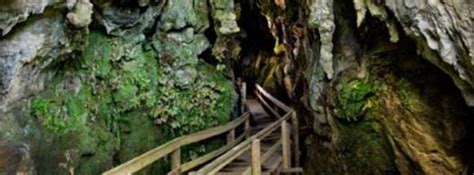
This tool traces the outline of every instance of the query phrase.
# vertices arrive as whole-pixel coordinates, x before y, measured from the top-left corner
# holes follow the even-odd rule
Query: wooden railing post
[[[229,145],[233,143],[235,139],[235,128],[231,130],[230,130],[228,134],[227,135],[227,145]]]
[[[245,107],[246,97],[247,89],[246,82],[242,82],[241,93],[241,113],[244,113],[245,111]]]
[[[294,151],[294,165],[295,167],[299,167],[300,165],[300,158],[299,143],[299,127],[297,115],[296,111],[292,111],[292,123],[293,133]]]
[[[244,129],[246,136],[244,137],[249,138],[250,136],[250,121],[248,117],[247,120],[246,120],[244,125]]]
[[[181,173],[181,169],[180,171],[181,165],[181,148],[176,149],[173,153],[172,151],[171,158],[171,168],[173,173],[170,174],[176,175],[180,175]],[[178,171],[175,171],[176,170]]]
[[[252,141],[251,150],[251,163],[252,175],[261,175],[261,154],[260,139],[256,139]]]
[[[283,168],[285,169],[289,169],[291,166],[291,148],[290,133],[287,121],[283,121],[281,124],[281,130],[282,148]]]

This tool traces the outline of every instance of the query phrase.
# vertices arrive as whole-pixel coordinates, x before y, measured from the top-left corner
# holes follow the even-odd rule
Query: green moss
[[[198,71],[202,73],[197,77],[196,81],[182,89],[171,86],[167,86],[163,85],[159,87],[160,94],[163,94],[160,99],[159,104],[154,111],[154,115],[157,121],[161,121],[170,128],[169,132],[173,136],[177,136],[198,131],[221,124],[229,120],[232,102],[232,87],[229,81],[225,78],[223,74],[204,62],[197,67]]]
[[[40,96],[35,99],[32,103],[32,114],[37,117],[42,124],[49,130],[55,134],[62,135],[80,128],[85,124],[89,113],[86,109],[82,98],[80,98],[81,93],[80,95],[67,94],[63,92],[58,92],[54,99],[48,99],[47,96]]]
[[[52,132],[60,134],[66,132],[65,124],[62,120],[60,114],[61,113],[60,109],[56,106],[52,106],[50,101],[45,99],[39,98],[38,98],[33,101],[32,106],[32,111],[33,115],[37,117],[44,126]]]
[[[396,166],[394,163],[394,154],[391,148],[391,146],[385,135],[382,125],[371,117],[368,117],[369,119],[354,123],[348,123],[340,126],[341,145],[343,149],[343,159],[348,166],[347,172],[357,172],[363,174],[385,174],[389,172],[396,172]]]
[[[110,61],[112,57],[112,52],[113,52],[111,44],[108,40],[106,36],[94,31],[90,33],[88,40],[88,45],[84,51],[82,57],[84,62],[83,66],[90,69],[96,77],[105,78],[108,76],[112,68]]]
[[[375,83],[362,80],[355,80],[349,81],[343,80],[341,84],[342,84],[338,91],[337,97],[338,101],[336,109],[336,114],[337,112],[339,118],[348,121],[355,121],[359,120],[366,110],[371,106],[367,103],[367,99],[375,94],[377,90],[377,86]]]
[[[422,106],[424,106],[424,102],[421,100],[422,98],[418,89],[415,87],[409,82],[406,80],[402,79],[396,83],[397,93],[400,99],[402,104],[408,109],[412,110],[413,111],[418,111],[422,110]]]
[[[32,101],[31,112],[37,119],[39,124],[55,136],[55,143],[72,142],[67,149],[79,150],[75,158],[80,161],[75,162],[76,171],[82,174],[97,174],[107,168],[111,167],[114,156],[119,157],[119,162],[127,160],[166,141],[181,135],[198,131],[227,122],[231,112],[233,88],[231,82],[224,77],[223,73],[218,71],[212,66],[195,61],[187,62],[188,59],[197,60],[197,51],[192,53],[187,52],[186,47],[176,52],[183,52],[186,58],[177,55],[174,59],[178,62],[186,63],[187,67],[178,67],[171,69],[158,61],[156,53],[141,41],[132,43],[120,38],[109,37],[97,31],[91,31],[88,40],[88,45],[77,59],[64,63],[47,88]],[[189,85],[177,82],[184,77],[177,77],[175,72],[187,69],[196,70],[194,79],[190,79]],[[196,146],[182,153],[190,158],[194,154],[200,154],[213,148],[214,143],[208,143],[203,146]],[[205,48],[206,42],[198,37],[196,45],[201,45],[198,50]],[[65,156],[61,154],[48,156],[44,159],[54,156]],[[165,119],[162,123],[156,122]],[[164,133],[158,132],[163,129]]]

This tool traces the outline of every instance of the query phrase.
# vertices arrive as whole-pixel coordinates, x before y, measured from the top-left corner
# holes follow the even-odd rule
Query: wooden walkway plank
[[[124,174],[133,173],[138,171],[158,160],[171,153],[182,146],[197,142],[225,133],[234,128],[242,124],[248,120],[249,113],[245,113],[244,115],[237,119],[224,125],[219,126],[192,134],[180,137],[175,139],[134,158],[131,160],[112,169],[108,171],[103,173],[103,175],[109,175]]]
[[[204,165],[198,171],[188,173],[194,175],[233,175],[252,174],[254,175],[287,173],[294,172],[299,173],[303,171],[299,167],[299,140],[298,119],[295,111],[271,95],[260,86],[256,85],[257,90],[255,92],[257,99],[246,99],[246,88],[244,83],[241,89],[243,109],[249,110],[239,118],[224,125],[205,130],[197,133],[180,137],[166,143],[104,173],[104,175],[119,174],[131,174],[149,165],[155,161],[167,155],[171,155],[171,171],[167,175],[179,175],[190,171],[201,165]],[[226,144],[221,147],[195,159],[187,162],[182,162],[181,157],[181,147],[189,144],[194,143],[214,137],[219,135],[225,136]],[[243,131],[235,128],[243,126]],[[252,127],[250,123],[250,116],[252,119]],[[279,114],[284,111],[284,115]]]

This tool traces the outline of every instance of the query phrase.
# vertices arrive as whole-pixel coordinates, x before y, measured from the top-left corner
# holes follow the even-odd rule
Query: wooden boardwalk
[[[277,172],[279,167],[283,160],[282,155],[277,153],[282,152],[281,143],[281,130],[276,130],[270,133],[264,140],[260,140],[259,145],[262,155],[260,155],[261,169],[261,174],[271,174]],[[256,100],[252,99],[247,101],[245,105],[248,109],[252,117],[252,119],[255,123],[255,125],[251,127],[251,133],[252,135],[256,134],[263,129],[267,127],[277,120],[276,118],[269,115],[265,110],[261,104]],[[252,153],[250,149],[242,154],[231,162],[219,170],[217,174],[226,175],[247,174],[251,174],[252,157]]]
[[[251,174],[255,175],[266,174],[302,174],[302,170],[299,166],[299,154],[298,123],[296,112],[292,109],[272,96],[261,87],[257,85],[255,94],[257,98],[243,101],[245,112],[242,116],[224,125],[212,128],[193,134],[180,137],[147,152],[102,174],[107,175],[125,175],[132,174],[146,167],[156,161],[169,155],[171,159],[171,171],[167,174],[174,175],[185,174],[202,175],[213,174],[230,175]],[[181,162],[181,147],[193,143],[199,142],[225,133],[227,140],[227,144],[205,155],[192,160],[188,162]]]

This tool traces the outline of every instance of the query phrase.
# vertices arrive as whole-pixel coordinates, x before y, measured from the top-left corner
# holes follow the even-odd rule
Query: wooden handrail
[[[240,142],[245,139],[246,135],[246,133],[244,133],[236,139],[230,144],[225,145],[225,146],[211,152],[196,159],[186,163],[181,166],[181,170],[182,172],[186,172],[197,166],[198,166],[220,155],[226,151],[230,149],[236,144]],[[250,131],[246,131],[244,132],[248,132]]]
[[[259,93],[260,93],[269,100],[277,106],[282,109],[286,112],[288,112],[292,109],[290,107],[285,104],[274,97],[260,86],[261,85],[256,84],[256,88]]]
[[[193,174],[201,175],[208,174],[214,174],[210,172],[216,172],[223,167],[242,154],[251,147],[251,143],[256,139],[262,139],[264,138],[274,131],[280,127],[282,122],[287,120],[291,118],[293,113],[293,112],[290,107],[290,111],[277,121],[274,122],[257,133],[250,137],[248,139],[237,145],[226,153],[222,155],[202,168],[198,171]]]
[[[257,97],[264,106],[269,109],[271,113],[275,116],[279,118],[281,118],[281,116],[276,110],[272,108],[260,93],[256,93]]]
[[[290,170],[292,166],[292,162],[291,139],[292,134],[295,153],[295,166],[299,166],[298,155],[299,157],[298,119],[294,110],[265,91],[260,85],[256,85],[256,94],[258,98],[275,116],[279,117],[278,120],[272,123],[255,134],[250,136],[249,112],[244,113],[242,116],[224,125],[212,128],[192,134],[179,137],[172,140],[139,156],[108,171],[103,173],[103,175],[127,174],[131,174],[144,168],[167,155],[171,154],[171,171],[167,174],[180,174],[191,170],[215,158],[215,160],[209,163],[196,172],[191,173],[200,175],[209,174],[216,174],[224,167],[238,157],[247,152],[251,151],[252,159],[252,165],[245,169],[247,173],[253,172],[257,174],[261,171],[261,163],[265,162],[273,154],[281,148],[282,152],[282,161],[284,169]],[[188,162],[183,163],[181,159],[181,147],[220,135],[227,133],[226,145]],[[264,153],[262,154],[260,147],[260,140],[264,140],[268,136],[281,127],[281,138]],[[244,131],[236,138],[235,129],[244,124]],[[280,117],[278,108],[279,108],[287,113]],[[293,131],[290,131],[288,120],[291,119]],[[277,107],[275,109],[267,102],[270,102]],[[242,89],[246,89],[244,82]],[[242,100],[246,101],[244,96]],[[245,96],[245,92],[241,94]]]
[[[198,142],[230,131],[245,123],[247,125],[250,114],[247,112],[240,117],[224,125],[219,126],[215,127],[202,131],[192,134],[183,136],[176,138],[171,141],[164,144],[147,152],[124,163],[108,171],[103,173],[104,175],[130,174],[140,170],[169,154],[174,152],[179,149],[183,146]],[[180,172],[185,172],[182,170],[189,170],[204,163],[209,160],[213,158],[219,156],[215,153],[221,153],[226,150],[221,150],[217,152],[212,152],[201,157],[206,157],[196,162],[191,161],[190,164],[182,164]],[[241,135],[246,136],[249,131],[246,131]],[[230,149],[229,143],[226,148]],[[232,144],[238,143],[237,141]]]

